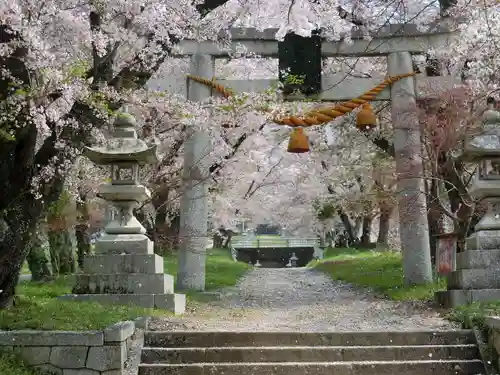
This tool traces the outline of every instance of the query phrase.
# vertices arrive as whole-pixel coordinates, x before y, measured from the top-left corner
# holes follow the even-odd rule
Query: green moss
[[[214,290],[225,287],[234,286],[243,275],[251,268],[248,264],[241,262],[234,262],[228,249],[212,249],[207,250],[206,269],[206,291]],[[177,271],[177,255],[175,254],[164,257],[164,272],[173,275],[175,278]]]
[[[447,289],[445,280],[440,278],[437,282],[431,284],[411,286],[404,286],[403,279],[402,259],[400,254],[389,252],[366,251],[354,249],[333,249],[327,251],[327,257],[320,261],[312,263],[309,265],[329,274],[334,280],[342,280],[357,286],[368,287],[380,293],[384,296],[393,300],[403,301],[420,300],[433,300],[435,291]]]

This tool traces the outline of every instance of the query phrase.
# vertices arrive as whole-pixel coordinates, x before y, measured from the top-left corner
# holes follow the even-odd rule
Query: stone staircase
[[[369,375],[469,375],[486,374],[473,332],[468,330],[455,331],[416,332],[330,332],[326,333],[270,332],[146,332],[139,371],[139,375],[293,375]]]

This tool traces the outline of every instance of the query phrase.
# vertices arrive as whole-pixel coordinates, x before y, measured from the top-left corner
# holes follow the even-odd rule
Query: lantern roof
[[[125,110],[117,114],[113,124],[113,131],[110,137],[106,140],[105,144],[91,147],[85,147],[84,151],[84,155],[97,165],[105,165],[125,163],[130,163],[143,165],[148,164],[153,164],[158,161],[156,153],[156,145],[152,146],[148,146],[144,141],[138,138],[135,128],[136,124],[136,119]]]
[[[481,133],[473,136],[466,140],[464,155],[466,160],[471,161],[479,159],[500,158],[500,112],[494,108],[494,103],[488,103],[488,109],[483,113],[482,120]]]

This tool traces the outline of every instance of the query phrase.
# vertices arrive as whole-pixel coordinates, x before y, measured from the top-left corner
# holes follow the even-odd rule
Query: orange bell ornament
[[[290,153],[305,153],[310,150],[309,145],[309,141],[308,137],[303,128],[297,127],[292,130],[290,137],[287,151]]]
[[[356,120],[356,127],[360,130],[369,130],[375,128],[377,125],[377,118],[374,112],[372,107],[368,102],[362,105],[360,112],[359,110]]]

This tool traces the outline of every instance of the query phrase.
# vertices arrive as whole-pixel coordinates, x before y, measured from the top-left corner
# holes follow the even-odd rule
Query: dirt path
[[[262,269],[256,268],[247,274],[236,287],[224,291],[220,300],[195,306],[182,318],[167,321],[152,321],[150,327],[154,330],[166,330],[178,328],[202,330],[299,330],[303,331],[390,330],[436,330],[454,328],[451,324],[444,319],[439,317],[438,313],[423,305],[395,302],[376,298],[369,291],[357,289],[346,284],[333,281],[326,275],[318,271],[306,268],[284,269]]]

